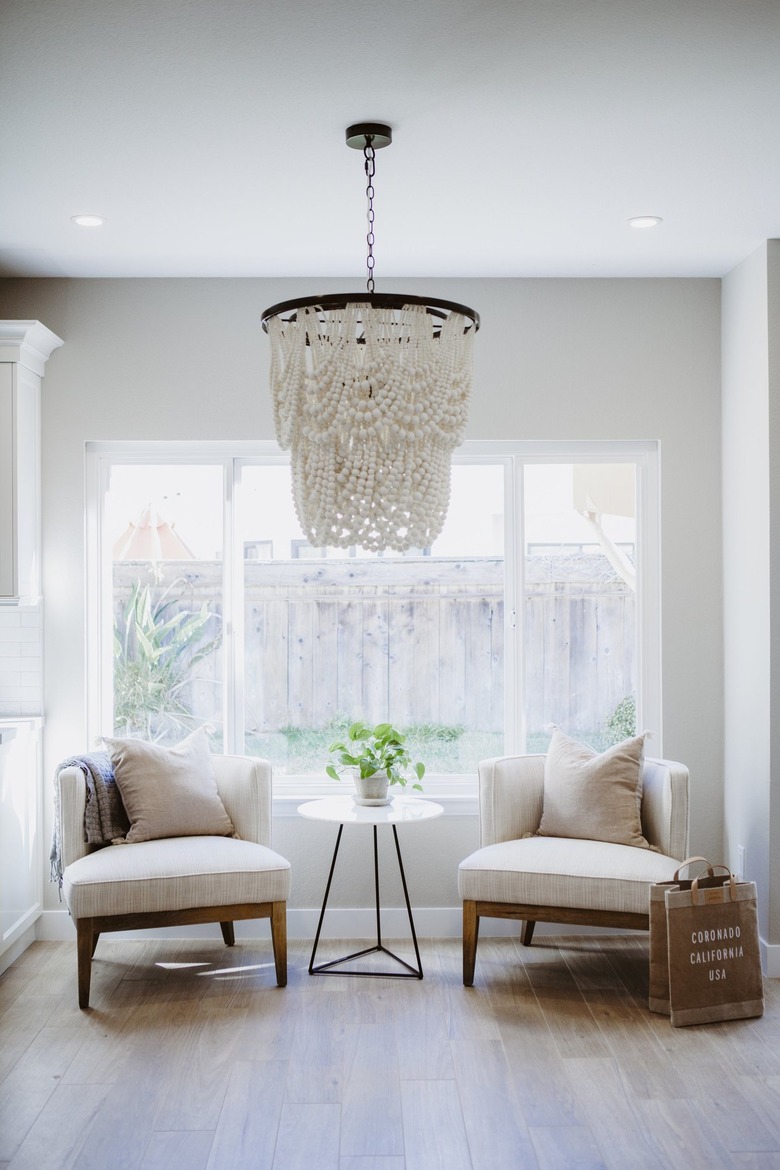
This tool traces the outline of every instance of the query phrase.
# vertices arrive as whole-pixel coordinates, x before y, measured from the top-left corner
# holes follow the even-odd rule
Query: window
[[[600,750],[635,732],[639,641],[637,635],[637,491],[635,463],[530,463],[523,468],[523,683],[526,750],[546,751],[550,724],[558,724],[570,734]]]
[[[373,724],[388,719],[407,732],[414,757],[425,760],[429,773],[472,774],[479,759],[503,749],[504,531],[504,472],[500,464],[460,464],[453,468],[451,505],[444,531],[432,548],[403,554],[312,548],[303,542],[293,508],[287,466],[241,462],[236,514],[244,547],[262,539],[275,549],[271,560],[243,560],[243,751],[270,758],[279,775],[316,774],[327,760],[327,748],[358,716]]]
[[[287,459],[274,444],[92,444],[89,451],[90,731],[176,742],[192,726],[206,724],[215,749],[261,755],[273,761],[278,790],[323,791],[327,747],[353,719],[390,720],[408,731],[413,757],[427,762],[426,791],[473,792],[477,761],[493,754],[545,750],[552,722],[600,748],[645,725],[660,733],[657,492],[655,444],[464,443],[453,465],[451,502],[445,529],[431,547],[402,554],[311,548],[294,517]]]
[[[224,743],[224,728],[225,609],[224,468],[219,464],[162,461],[106,462],[102,467],[100,559],[100,632],[97,641],[102,683],[99,721],[100,731],[174,744],[195,725],[206,724],[215,744]]]

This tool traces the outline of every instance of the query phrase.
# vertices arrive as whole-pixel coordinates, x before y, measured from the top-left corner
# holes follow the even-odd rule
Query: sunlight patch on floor
[[[200,976],[204,976],[224,978],[233,978],[245,973],[258,971],[269,968],[274,965],[270,962],[236,967],[232,967],[208,971],[197,972]]]
[[[196,962],[192,961],[188,962],[175,962],[157,961],[155,965],[167,970],[174,970],[191,968],[196,967],[207,967],[211,965],[206,962]]]

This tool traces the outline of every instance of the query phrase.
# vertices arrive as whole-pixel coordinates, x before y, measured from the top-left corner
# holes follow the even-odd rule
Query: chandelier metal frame
[[[470,321],[475,332],[480,328],[480,315],[470,307],[450,300],[403,294],[376,293],[374,289],[373,262],[374,231],[373,196],[374,152],[392,143],[392,129],[386,123],[355,123],[345,130],[346,145],[363,151],[367,178],[368,216],[367,249],[367,289],[365,293],[337,293],[289,299],[274,305],[264,311],[261,320],[263,330],[268,333],[268,322],[271,318],[288,314],[285,322],[295,322],[299,309],[322,310],[345,308],[349,305],[367,305],[373,308],[402,309],[405,304],[422,305],[434,320],[432,324],[433,336],[438,336],[441,322],[447,319],[451,313],[457,313]]]

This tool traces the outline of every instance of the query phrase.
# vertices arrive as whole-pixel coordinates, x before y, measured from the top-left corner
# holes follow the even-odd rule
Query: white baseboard
[[[765,976],[769,978],[780,978],[780,945],[776,944],[770,944],[760,939],[762,969]]]
[[[75,927],[65,908],[61,910],[44,911],[38,921],[0,957],[0,974],[34,941],[75,941]],[[368,908],[335,908],[327,912],[321,935],[322,939],[375,939],[375,910]],[[461,938],[461,907],[434,907],[414,909],[415,930],[419,938]],[[163,939],[173,937],[188,939],[219,939],[219,929],[216,923],[210,924],[109,933],[102,937],[129,940]],[[314,940],[319,914],[319,909],[288,909],[288,938],[296,940]],[[588,935],[634,933],[620,930],[541,922],[537,924],[535,938],[554,935]],[[404,907],[391,907],[382,910],[382,934],[385,939],[404,939],[410,936],[408,920]],[[485,918],[480,920],[480,937],[519,936],[522,922]],[[270,939],[269,920],[251,920],[235,923],[236,940]],[[767,943],[760,939],[762,969],[766,978],[780,978],[780,945]]]
[[[376,918],[374,909],[334,909],[327,910],[321,938],[375,938]],[[414,910],[415,929],[419,937],[458,937],[461,932],[461,908],[421,908]],[[122,932],[103,936],[130,939],[161,939],[168,937],[207,939],[220,937],[219,926],[215,923]],[[49,911],[44,913],[38,923],[38,939],[45,941],[75,940],[75,928],[67,911]],[[290,939],[314,940],[319,916],[319,909],[291,909],[287,913],[287,932]],[[382,910],[382,934],[388,938],[407,937],[410,933],[406,909],[389,907]],[[235,922],[236,939],[270,938],[269,920],[255,919]],[[508,927],[514,924],[496,921],[496,925]],[[504,929],[499,932],[507,935],[512,930]]]
[[[18,957],[39,937],[37,933],[37,922],[30,926],[4,950],[0,958],[0,974],[7,970]]]
[[[334,908],[327,911],[321,938],[375,939],[376,915],[372,908]],[[413,910],[416,934],[421,938],[460,938],[462,931],[462,910],[458,907],[417,908]],[[209,924],[109,933],[101,937],[121,939],[163,939],[167,937],[198,939],[220,938],[219,927],[215,924]],[[37,938],[42,941],[75,941],[75,928],[67,910],[45,911],[38,922]],[[288,938],[299,940],[314,940],[320,909],[291,909],[287,913]],[[382,935],[388,939],[402,939],[410,936],[408,917],[404,907],[389,907],[382,910]],[[614,934],[627,933],[608,928],[598,928],[539,922],[534,936],[576,934]],[[480,937],[519,936],[522,924],[518,921],[485,918],[480,920]],[[250,920],[235,923],[235,938],[246,940],[270,937],[269,920]]]

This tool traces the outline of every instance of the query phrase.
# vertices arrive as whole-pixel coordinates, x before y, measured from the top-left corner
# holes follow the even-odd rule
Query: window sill
[[[471,775],[457,776],[433,776],[424,778],[423,792],[419,793],[407,788],[404,794],[417,796],[437,802],[443,806],[445,816],[478,816],[478,797],[476,776]],[[351,785],[312,777],[282,777],[274,779],[273,814],[275,818],[296,816],[299,805],[307,801],[335,795],[347,795],[351,793]],[[396,787],[394,791],[397,795],[401,790]]]

